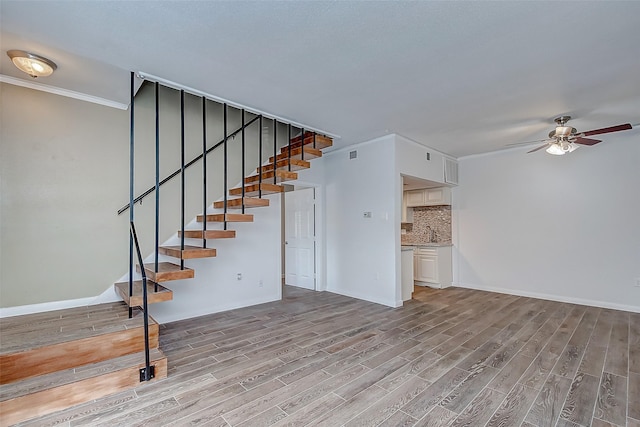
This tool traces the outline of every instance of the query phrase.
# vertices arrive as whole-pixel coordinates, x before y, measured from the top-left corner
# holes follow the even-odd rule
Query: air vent
[[[357,157],[357,152],[355,149],[354,151],[350,151],[349,154],[349,159],[356,159]]]
[[[445,183],[453,184],[458,186],[458,164],[455,160],[444,157],[444,179]]]

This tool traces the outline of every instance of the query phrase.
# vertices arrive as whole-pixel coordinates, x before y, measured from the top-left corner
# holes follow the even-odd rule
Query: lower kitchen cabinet
[[[452,246],[443,246],[441,247],[417,247],[414,253],[414,279],[417,285],[428,286],[436,288],[443,288],[451,286],[452,282]]]

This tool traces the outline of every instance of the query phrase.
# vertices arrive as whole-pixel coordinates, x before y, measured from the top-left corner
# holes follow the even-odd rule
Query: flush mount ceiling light
[[[48,59],[32,53],[20,50],[9,50],[7,54],[17,68],[34,78],[41,77],[45,77],[51,75],[57,67],[55,63]]]

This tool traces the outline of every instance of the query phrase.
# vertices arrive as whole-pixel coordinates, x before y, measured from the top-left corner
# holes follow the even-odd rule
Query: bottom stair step
[[[15,383],[0,386],[0,414],[2,414],[0,425],[5,426],[42,416],[80,404],[135,387],[141,384],[139,370],[145,366],[145,359],[144,352],[139,352],[97,363],[44,375]],[[153,382],[167,377],[167,359],[161,351],[155,348],[150,350],[151,365],[155,365],[155,376]]]
[[[131,307],[142,307],[143,303],[142,292],[142,280],[137,280],[133,282],[133,295],[129,298],[129,283],[125,282],[115,283],[114,286],[117,292],[123,300],[126,303]],[[171,290],[149,280],[147,280],[148,303],[150,304],[173,300],[173,294]]]

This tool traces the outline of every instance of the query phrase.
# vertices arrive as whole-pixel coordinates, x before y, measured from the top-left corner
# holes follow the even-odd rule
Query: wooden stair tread
[[[85,338],[93,337],[119,330],[131,329],[143,325],[143,318],[137,315],[130,319],[128,317],[128,306],[122,301],[110,303],[101,304],[9,317],[0,319],[0,329],[2,336],[0,343],[0,356],[15,353],[27,351],[54,343],[63,343]],[[70,323],[77,325],[75,328],[69,327]],[[105,322],[109,324],[109,328],[104,327]],[[137,309],[133,313],[140,313]]]
[[[315,142],[315,148],[320,149],[327,148],[332,146],[332,139],[321,135],[316,135]],[[304,143],[306,145],[313,146],[314,140],[313,134],[305,132]],[[299,147],[301,144],[300,139],[301,141],[300,135],[291,139],[291,147]]]
[[[313,160],[311,159],[322,157],[322,151],[318,149],[315,149],[305,144],[304,149],[304,160]],[[302,150],[299,146],[298,148],[292,148],[291,153],[291,159],[302,159]],[[288,149],[286,149],[276,156],[278,161],[285,160],[289,158],[289,154]],[[272,155],[269,159],[270,164],[274,162],[274,158]]]
[[[10,425],[45,415],[125,390],[131,389],[141,384],[139,380],[139,370],[145,366],[144,352],[139,352],[86,366],[80,369],[70,369],[34,378],[14,384],[0,386],[0,411],[3,425]],[[167,377],[167,359],[158,349],[150,349],[151,364],[155,366],[155,377],[150,381],[156,381]]]
[[[297,159],[291,158],[291,171],[295,171],[307,169],[311,166],[310,162],[306,160]],[[288,159],[278,160],[276,167],[278,169],[289,170],[289,163]],[[274,170],[274,163],[272,162],[262,166],[262,172]],[[260,168],[256,168],[256,173],[260,173]]]
[[[245,208],[262,207],[269,206],[269,199],[248,197],[244,197],[244,202]],[[227,200],[227,209],[242,209],[242,198],[236,198]],[[217,201],[212,205],[217,209],[224,209],[224,201]]]
[[[83,366],[78,368],[72,368],[47,374],[8,384],[0,385],[0,401],[4,401],[43,390],[71,383],[95,376],[111,372],[125,367],[136,366],[145,360],[144,351],[134,353]],[[150,348],[150,354],[151,360],[158,360],[165,357],[163,353],[157,348]]]
[[[209,239],[236,238],[236,230],[206,230],[204,233],[204,238]],[[203,230],[185,230],[185,238],[203,239]],[[182,233],[179,230],[178,235],[180,237]]]
[[[179,244],[174,246],[163,246],[159,247],[159,253],[181,259],[186,259],[205,258],[216,257],[217,253],[216,249],[212,248],[206,248],[194,246],[185,245],[183,250]]]
[[[62,310],[47,313],[49,316],[33,315],[15,316],[28,324],[36,326],[41,322],[49,322],[49,328],[35,328],[29,331],[18,328],[4,330],[0,342],[0,384],[8,384],[28,378],[91,363],[95,363],[112,358],[141,351],[144,347],[143,339],[144,335],[143,318],[139,309],[133,309],[134,318],[128,319],[128,306],[123,302],[103,304],[111,308],[117,306],[120,317],[111,317],[111,310],[103,310],[87,311],[88,316],[84,318],[73,317],[72,321],[78,324],[76,328],[68,326],[68,319],[63,316],[70,311]],[[149,331],[150,345],[154,348],[158,346],[159,325],[150,316],[149,323]],[[106,319],[100,316],[109,315]],[[18,320],[12,319],[12,324]]]
[[[276,182],[291,181],[297,179],[298,175],[296,172],[290,171],[280,170],[276,170],[275,173],[276,178]],[[262,173],[262,182],[273,183],[274,177],[274,171],[267,171]],[[252,175],[245,178],[245,183],[249,184],[254,183],[258,183],[260,179],[260,175]]]
[[[133,281],[133,296],[129,296],[129,282],[123,282],[115,283],[114,286],[117,292],[126,304],[132,307],[140,307],[143,305],[142,288],[143,280]],[[169,289],[159,284],[155,284],[153,281],[147,280],[148,303],[150,304],[173,300],[173,292]],[[154,289],[157,285],[157,291]]]
[[[225,214],[221,213],[219,214],[206,214],[206,221],[209,222],[253,222],[253,214],[249,214],[229,213]],[[205,216],[201,215],[197,215],[197,222],[203,222]]]
[[[168,262],[158,262],[158,271],[155,273],[155,263],[150,263],[144,264],[145,271],[148,279],[158,283],[167,281],[188,279],[194,277],[194,270],[186,267],[183,270],[180,265],[175,264]],[[138,272],[140,272],[140,265],[136,266]]]
[[[262,184],[254,184],[248,185],[244,187],[245,196],[254,196],[259,194],[259,189],[262,188],[262,194],[280,193],[284,191],[284,187],[276,184],[266,183],[263,182]],[[229,190],[229,194],[235,196],[242,196],[242,187],[237,187]]]

